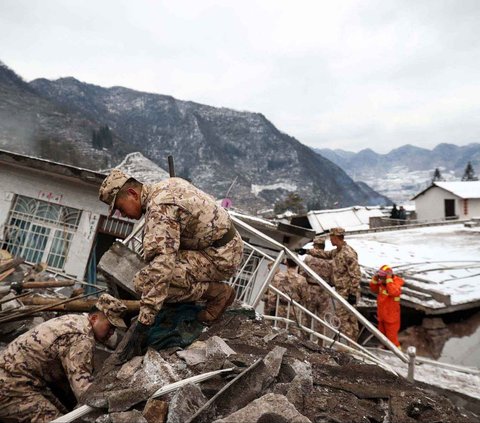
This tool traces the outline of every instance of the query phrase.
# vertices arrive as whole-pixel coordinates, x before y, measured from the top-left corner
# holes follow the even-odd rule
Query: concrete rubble
[[[413,384],[377,366],[359,361],[350,355],[321,347],[309,341],[300,340],[274,328],[254,315],[236,309],[227,311],[220,321],[205,330],[197,341],[185,349],[174,347],[159,352],[149,349],[144,357],[136,357],[126,364],[115,364],[115,352],[106,362],[89,394],[88,404],[102,407],[79,421],[100,423],[109,422],[187,423],[288,422],[335,422],[339,423],[374,422],[450,422],[460,423],[476,421],[477,417],[455,406],[446,398]],[[233,367],[232,371],[195,385],[189,384],[156,399],[149,398],[161,386],[209,371]]]

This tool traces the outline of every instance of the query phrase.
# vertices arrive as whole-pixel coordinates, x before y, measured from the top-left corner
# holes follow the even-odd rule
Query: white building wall
[[[464,214],[464,205],[463,201],[465,200],[460,201],[461,205],[461,211],[460,218],[465,219],[465,218],[469,218],[480,217],[480,199],[468,199],[467,214]]]
[[[415,199],[415,207],[418,220],[438,220],[445,219],[445,210],[444,199],[455,199],[455,214],[463,219],[463,200],[453,194],[438,187],[433,187]]]
[[[82,214],[77,231],[71,243],[64,269],[65,273],[83,279],[100,215],[108,215],[108,207],[98,200],[98,187],[82,182],[57,175],[53,175],[34,169],[27,169],[2,163],[0,167],[0,228],[6,223],[15,193],[21,195],[45,201],[48,194],[52,194],[53,203],[82,210]],[[0,237],[3,237],[3,230],[0,230]]]

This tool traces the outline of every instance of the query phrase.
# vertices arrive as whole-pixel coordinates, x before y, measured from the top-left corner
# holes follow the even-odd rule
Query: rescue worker
[[[235,298],[235,290],[223,281],[234,275],[242,259],[243,253],[243,243],[226,210],[217,204],[213,198],[181,178],[171,178],[153,185],[145,185],[127,175],[118,169],[114,169],[103,182],[99,191],[99,199],[109,205],[111,215],[118,209],[125,218],[140,219],[145,212],[145,222],[143,238],[144,259],[149,264],[136,274],[133,281],[135,289],[141,296],[138,321],[120,355],[121,360],[127,361],[135,355],[140,355],[145,345],[149,330],[162,306],[165,301],[173,303],[206,300],[206,306],[197,317],[203,324],[209,324],[218,319]]]
[[[52,388],[64,387],[68,390],[69,385],[78,402],[92,382],[93,360],[95,341],[105,343],[113,333],[116,327],[127,328],[121,316],[128,309],[121,301],[107,294],[102,294],[89,314],[70,314],[48,320],[16,338],[0,354],[0,422],[48,422],[64,414],[68,411],[52,391]]]
[[[287,268],[286,271],[278,271],[272,280],[271,285],[290,297],[293,300],[305,307],[310,303],[310,294],[309,287],[305,278],[298,273],[298,265],[291,259],[287,258],[285,262]],[[307,319],[302,314],[296,307],[290,304],[290,312],[288,312],[288,307],[289,301],[285,298],[276,294],[273,290],[269,289],[266,296],[266,314],[279,317],[288,318],[295,321],[299,324],[305,325]],[[289,325],[290,331],[295,335],[301,338],[305,336],[302,330],[293,325]],[[277,295],[279,299],[277,307]],[[278,311],[275,313],[276,307]]]
[[[346,299],[352,306],[356,305],[360,296],[360,284],[361,274],[357,254],[353,248],[344,240],[345,230],[340,227],[330,229],[330,240],[335,249],[328,251],[312,249],[306,253],[319,258],[331,260],[332,271],[331,276],[332,282],[336,292]],[[340,326],[339,330],[356,342],[358,335],[358,323],[356,318],[349,310],[339,305],[336,309],[336,314],[340,322]]]
[[[310,276],[304,270],[300,270],[300,274],[305,277],[309,286],[310,296],[310,301],[307,307],[310,311],[322,318],[324,318],[326,312],[330,310],[331,306],[331,298],[321,286]],[[310,254],[305,256],[304,263],[308,266],[324,280],[331,285],[331,277],[332,268],[330,260],[318,258]],[[313,250],[325,251],[325,236],[316,236],[313,241]]]
[[[401,277],[393,274],[393,270],[387,265],[383,265],[373,277],[370,282],[370,290],[377,295],[377,309],[378,329],[383,334],[395,345],[399,348],[398,334],[401,322],[400,301],[401,292],[404,281]]]

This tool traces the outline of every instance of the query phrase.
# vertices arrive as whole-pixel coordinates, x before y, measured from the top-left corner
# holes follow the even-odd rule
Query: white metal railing
[[[237,273],[228,281],[236,288],[237,298],[257,309],[267,289],[271,289],[277,296],[285,298],[289,301],[288,310],[294,308],[298,314],[308,316],[311,322],[311,328],[301,324],[295,325],[310,336],[331,343],[330,347],[350,349],[356,351],[358,355],[380,365],[378,358],[364,347],[341,332],[335,326],[308,310],[305,305],[300,304],[290,299],[287,295],[271,285],[269,285],[284,258],[288,257],[294,261],[334,299],[336,304],[347,309],[368,331],[405,363],[409,361],[408,356],[404,354],[389,340],[381,333],[362,315],[310,268],[304,263],[291,251],[282,244],[274,240],[231,214],[231,219],[237,227],[261,239],[275,249],[279,251],[278,256],[274,258],[248,243],[244,242],[245,246],[243,260]],[[143,218],[133,231],[123,242],[127,247],[142,256],[143,252],[142,245],[142,235],[144,223]],[[293,322],[288,313],[286,318],[275,316],[265,316],[267,320],[284,321],[287,327]],[[333,338],[324,335],[315,330],[315,324],[335,334]],[[263,268],[264,273],[266,263],[273,263],[265,276],[259,275]],[[336,340],[342,340],[342,345]],[[388,371],[394,371],[390,367]]]

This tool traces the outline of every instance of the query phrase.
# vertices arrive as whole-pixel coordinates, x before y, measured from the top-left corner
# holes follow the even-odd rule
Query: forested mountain
[[[81,82],[71,77],[53,81],[38,79],[28,84],[3,65],[0,69],[0,147],[95,169],[116,165],[129,152],[138,151],[165,169],[168,155],[174,155],[178,175],[190,179],[201,188],[219,198],[223,197],[234,179],[237,179],[230,193],[235,206],[251,211],[271,207],[293,193],[298,194],[308,209],[387,203],[387,199],[357,184],[339,167],[288,135],[281,132],[262,114],[213,107],[192,102],[178,100],[170,96],[141,92],[122,87],[105,88]]]

